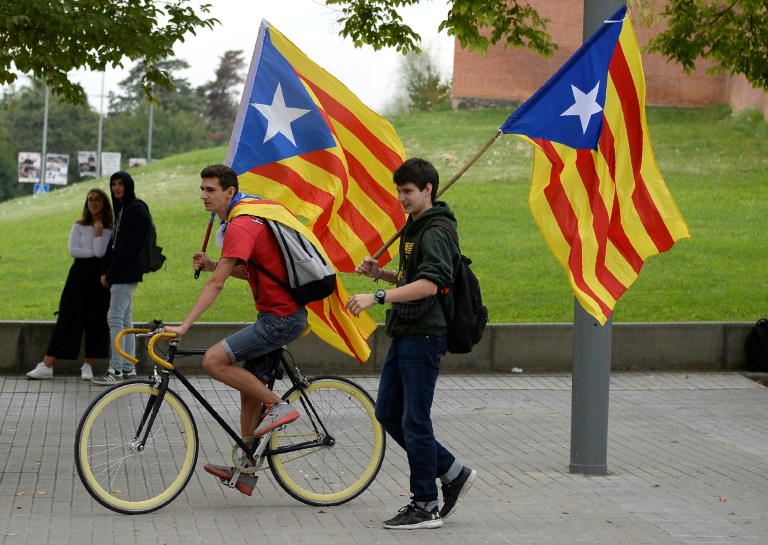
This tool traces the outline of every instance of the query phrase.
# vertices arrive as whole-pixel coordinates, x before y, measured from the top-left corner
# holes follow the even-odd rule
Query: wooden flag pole
[[[201,252],[205,253],[207,248],[208,243],[211,233],[215,218],[215,213],[211,213],[208,224],[207,229],[202,246]],[[200,275],[201,269],[196,269],[194,274],[194,278],[198,279]]]
[[[500,138],[502,134],[502,130],[498,130],[493,137],[488,140],[479,152],[444,185],[439,189],[436,198],[438,198],[454,183],[488,150],[492,144]],[[378,260],[379,257],[401,236],[405,226],[403,226],[371,257]]]

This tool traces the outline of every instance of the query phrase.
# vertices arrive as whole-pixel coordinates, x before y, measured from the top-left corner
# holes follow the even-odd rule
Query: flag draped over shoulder
[[[336,289],[333,294],[325,299],[307,304],[309,328],[322,340],[341,351],[358,359],[361,363],[367,360],[370,354],[367,339],[376,327],[375,322],[365,313],[356,318],[347,312],[343,304],[349,297],[341,281],[337,281]],[[327,259],[328,257],[315,235],[306,227],[289,211],[279,203],[243,195],[229,210],[227,221],[231,221],[235,217],[241,215],[257,216],[284,224],[305,236]]]
[[[650,257],[670,249],[677,240],[690,237],[690,233],[663,180],[653,154],[645,116],[645,84],[639,48],[626,8],[622,7],[604,24],[544,86],[507,119],[500,129],[503,133],[515,135],[534,145],[534,161],[529,200],[531,211],[552,251],[565,270],[576,297],[583,307],[602,324],[606,322],[619,298],[637,278],[644,262]]]
[[[316,235],[335,268],[341,272],[352,272],[365,256],[374,254],[405,222],[405,215],[396,194],[392,173],[404,161],[405,153],[401,142],[390,123],[367,107],[341,83],[309,59],[269,23],[262,21],[242,99],[225,162],[237,173],[241,190],[279,202],[299,218]],[[394,257],[389,251],[380,258],[382,266]]]

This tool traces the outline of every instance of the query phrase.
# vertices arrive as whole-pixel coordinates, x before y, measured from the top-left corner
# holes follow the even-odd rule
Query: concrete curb
[[[754,323],[697,322],[693,323],[619,323],[613,325],[612,369],[643,371],[746,371],[744,340]],[[573,324],[490,324],[483,338],[470,355],[447,354],[443,361],[442,371],[446,373],[507,373],[517,368],[527,373],[571,371],[573,344]],[[309,374],[332,373],[346,375],[379,373],[390,341],[379,327],[368,341],[373,354],[363,366],[310,334],[292,344],[291,352],[302,370]],[[43,358],[55,322],[0,321],[0,374],[22,374],[32,369]],[[239,323],[200,323],[192,327],[184,340],[184,347],[209,347],[247,324]],[[81,361],[60,360],[56,365],[56,375],[79,373]],[[183,364],[186,373],[201,372],[201,358],[184,358]],[[141,371],[150,371],[152,367],[141,346],[138,351]],[[107,367],[106,359],[96,364],[97,372]]]

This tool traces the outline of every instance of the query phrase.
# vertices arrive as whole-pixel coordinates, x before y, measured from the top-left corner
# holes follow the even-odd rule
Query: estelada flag
[[[405,154],[401,141],[388,121],[368,108],[346,87],[307,57],[267,21],[262,22],[225,162],[237,172],[242,191],[279,202],[300,219],[316,236],[339,272],[352,272],[365,256],[372,255],[405,223],[405,215],[398,199],[391,173],[404,161]],[[394,255],[388,252],[381,257],[380,265],[390,261]]]
[[[500,129],[503,133],[515,135],[534,145],[534,160],[529,199],[531,211],[554,255],[563,266],[576,297],[583,307],[602,324],[606,322],[618,300],[638,276],[645,261],[650,257],[670,249],[677,240],[690,237],[689,231],[662,178],[652,150],[645,114],[645,83],[639,48],[625,5],[600,27],[548,82],[506,120]]]
[[[374,254],[405,222],[405,214],[398,200],[392,174],[405,158],[403,146],[395,131],[385,119],[368,108],[346,87],[307,57],[268,22],[262,21],[225,162],[237,173],[241,191],[278,202],[294,215],[313,235],[337,271],[351,273],[365,256]],[[371,354],[366,340],[377,326],[366,313],[355,319],[344,308],[348,295],[339,278],[336,292],[326,300],[308,305],[310,328],[324,341],[364,362]],[[389,262],[394,255],[387,253],[381,257],[380,265]]]

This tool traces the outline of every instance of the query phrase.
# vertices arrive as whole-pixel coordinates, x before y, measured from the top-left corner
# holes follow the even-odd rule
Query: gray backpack
[[[291,292],[295,301],[302,305],[328,297],[334,292],[336,285],[336,274],[334,268],[325,259],[320,251],[302,234],[290,227],[275,221],[266,219],[275,236],[283,254],[288,274],[288,283],[282,281],[257,264],[253,263],[256,267],[273,280]]]

